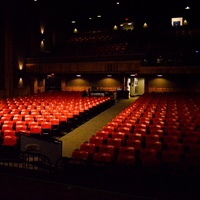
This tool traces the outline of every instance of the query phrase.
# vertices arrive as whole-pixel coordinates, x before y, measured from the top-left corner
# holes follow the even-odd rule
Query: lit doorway
[[[128,89],[130,93],[130,97],[136,96],[138,95],[142,95],[144,93],[145,89],[145,79],[143,78],[133,77],[131,77],[127,79],[127,89]]]

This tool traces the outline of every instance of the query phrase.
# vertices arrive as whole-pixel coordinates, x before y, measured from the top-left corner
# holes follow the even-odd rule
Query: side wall
[[[148,78],[148,92],[186,92],[199,93],[200,91],[200,80],[198,76],[191,76],[187,75],[189,76],[182,76],[164,77]]]

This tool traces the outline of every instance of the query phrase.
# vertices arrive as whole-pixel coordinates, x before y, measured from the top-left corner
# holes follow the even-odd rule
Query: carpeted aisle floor
[[[85,123],[81,125],[75,129],[59,139],[60,140],[62,141],[62,156],[65,157],[71,157],[72,151],[76,149],[80,148],[80,144],[83,142],[89,141],[89,138],[93,135],[104,126],[122,111],[135,101],[138,97],[131,97],[133,98],[126,99],[122,99],[116,102],[113,106],[106,110],[101,113]]]

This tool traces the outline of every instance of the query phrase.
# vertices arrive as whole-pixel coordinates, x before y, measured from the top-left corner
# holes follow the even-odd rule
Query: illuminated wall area
[[[174,27],[182,26],[183,24],[183,17],[175,17],[177,18],[172,18],[171,21],[171,25]]]

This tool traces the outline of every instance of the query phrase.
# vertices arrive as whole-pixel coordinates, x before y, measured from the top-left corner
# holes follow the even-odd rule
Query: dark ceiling
[[[183,0],[166,0],[168,1],[160,0],[136,0],[138,1],[132,0],[37,0],[37,2],[33,2],[36,6],[40,7],[43,11],[55,17],[60,15],[69,18],[73,18],[78,20],[90,17],[94,17],[97,15],[102,15],[102,17],[118,18],[122,18],[129,17],[136,18],[141,17],[146,18],[157,17],[165,15],[180,15],[185,11],[185,7],[189,5],[194,12],[197,8],[197,2],[193,1]],[[35,1],[31,0],[29,1]],[[119,2],[119,4],[116,3]]]
[[[32,10],[33,13],[37,12],[53,18],[64,18],[67,20],[81,20],[88,19],[89,17],[93,18],[99,15],[108,20],[122,20],[127,17],[133,19],[143,18],[147,20],[157,18],[162,18],[166,16],[170,16],[172,17],[179,16],[187,12],[185,9],[186,6],[190,6],[190,11],[194,14],[199,12],[198,0],[136,0],[138,1],[132,0],[6,0],[9,6],[13,6],[16,13],[17,11],[20,15],[20,10]],[[119,4],[116,3],[119,2]]]
[[[2,4],[0,8],[2,12],[5,11],[5,14],[14,16],[13,18],[17,21],[24,21],[28,24],[29,22],[33,22],[33,20],[39,20],[43,19],[51,26],[57,28],[64,27],[66,28],[73,20],[76,21],[77,26],[83,26],[85,27],[92,24],[99,27],[104,26],[118,25],[123,22],[124,22],[127,17],[129,21],[131,21],[142,24],[146,22],[150,24],[155,27],[161,24],[170,24],[171,17],[178,17],[185,16],[189,21],[192,16],[192,23],[200,24],[200,17],[199,13],[200,9],[198,0],[136,0],[138,1],[132,0],[5,0],[5,4],[6,8]],[[190,10],[185,10],[186,6],[190,6]],[[101,18],[98,18],[97,15],[101,15]]]

